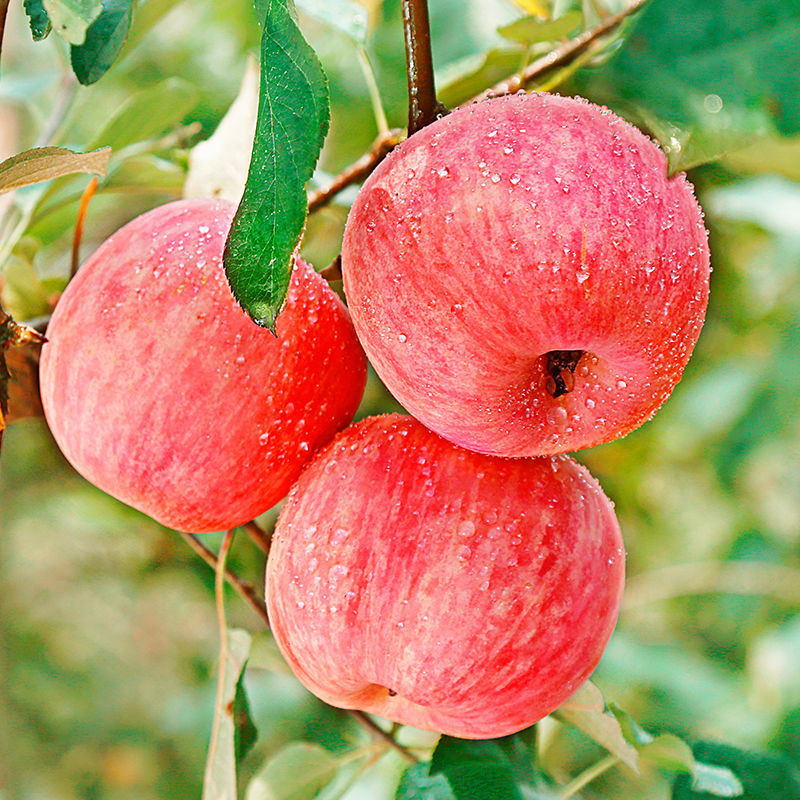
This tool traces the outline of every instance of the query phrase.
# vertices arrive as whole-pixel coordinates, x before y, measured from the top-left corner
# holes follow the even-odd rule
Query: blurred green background
[[[621,441],[579,454],[616,503],[628,551],[628,587],[618,627],[594,680],[606,695],[650,730],[781,753],[800,763],[800,211],[800,139],[777,134],[691,171],[710,231],[714,272],[708,320],[684,379],[654,420]],[[217,638],[211,570],[173,533],[97,491],[74,473],[57,451],[41,418],[16,422],[6,432],[0,464],[0,792],[2,800],[199,798],[213,710]],[[0,75],[0,159],[31,146],[41,137],[81,150],[106,143],[100,132],[129,104],[125,125],[117,128],[111,174],[90,206],[82,251],[84,257],[107,235],[141,211],[181,195],[189,145],[210,135],[236,95],[248,53],[257,52],[259,29],[250,4],[148,0],[137,7],[129,41],[112,70],[92,88],[77,87],[66,77],[69,53],[60,39],[32,43],[20,2],[11,4]],[[19,208],[35,207],[3,268],[2,303],[19,319],[43,315],[69,271],[69,251],[77,204],[88,175],[17,192]],[[321,705],[275,664],[268,640],[261,640],[264,657],[252,659],[245,681],[260,739],[243,766],[247,776],[283,743],[302,738],[335,750],[350,746],[361,735],[342,713]],[[332,128],[321,162],[321,182],[362,154],[377,134],[367,86],[353,44],[340,32],[301,13],[302,27],[331,80]],[[495,29],[524,13],[511,0],[431,1],[436,64],[442,86],[503,44]],[[369,2],[372,32],[368,48],[390,126],[405,123],[405,75],[399,0]],[[600,748],[574,730],[554,724],[543,726],[539,745],[551,776],[562,783],[603,756]],[[304,251],[319,269],[337,255],[348,194],[310,219]],[[651,776],[614,768],[579,796],[658,800]],[[345,797],[391,798],[403,762],[392,756],[382,759]],[[607,77],[595,81],[590,63],[579,74],[560,74],[561,89],[614,103]],[[230,559],[232,568],[261,587],[264,558],[240,534]],[[398,408],[373,376],[358,416]],[[258,632],[260,620],[232,592],[228,599],[229,623]],[[586,25],[597,7],[587,2]],[[619,108],[631,108],[620,90]],[[261,520],[269,528],[275,510]]]

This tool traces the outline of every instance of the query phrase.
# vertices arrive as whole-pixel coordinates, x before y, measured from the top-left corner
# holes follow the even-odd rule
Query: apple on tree
[[[355,328],[373,366],[392,393],[413,416],[454,443],[482,452],[507,456],[531,456],[578,450],[623,436],[652,416],[676,386],[700,333],[707,303],[710,269],[706,230],[691,187],[683,176],[668,178],[666,157],[654,142],[608,110],[578,99],[545,94],[525,94],[491,99],[457,110],[418,131],[394,150],[365,182],[348,217],[342,251],[344,287]]]
[[[286,302],[277,323],[277,336],[253,323],[234,299],[222,270],[222,251],[236,206],[215,199],[172,202],[143,214],[116,232],[86,261],[64,292],[48,326],[40,369],[43,406],[51,430],[65,457],[94,485],[172,528],[197,533],[231,528],[254,518],[282,499],[312,454],[351,420],[360,401],[366,380],[366,362],[346,309],[326,282],[297,258]]]
[[[376,713],[395,721],[466,738],[491,738],[522,730],[555,709],[584,682],[598,662],[616,621],[624,579],[624,551],[613,507],[590,472],[566,456],[511,460],[477,453],[455,446],[405,415],[369,417],[344,431],[312,460],[292,489],[279,518],[269,554],[266,578],[267,603],[274,636],[285,657],[304,686],[331,705]]]

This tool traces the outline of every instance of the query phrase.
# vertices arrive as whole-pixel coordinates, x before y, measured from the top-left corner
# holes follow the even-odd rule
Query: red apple
[[[172,528],[193,532],[219,531],[248,521],[281,500],[313,453],[351,420],[365,387],[366,363],[345,307],[322,278],[300,259],[296,263],[287,301],[277,323],[277,337],[253,323],[232,297],[220,260],[235,205],[206,199],[170,203],[142,215],[115,233],[86,261],[61,298],[49,324],[40,368],[42,397],[47,420],[61,450],[76,469],[96,486]]]
[[[269,557],[266,578],[268,611],[277,644],[303,685],[331,705],[375,713],[396,721],[465,738],[489,738],[509,734],[530,725],[559,706],[590,675],[601,656],[615,622],[624,580],[624,552],[612,504],[586,469],[565,456],[512,460],[484,455],[456,447],[405,415],[368,418],[344,431],[312,461],[290,493],[278,522]]]
[[[413,135],[388,156],[365,183],[348,217],[342,252],[344,287],[357,333],[377,373],[400,402],[423,423],[455,443],[482,452],[508,456],[543,455],[589,447],[625,435],[653,415],[678,382],[699,335],[707,303],[710,266],[707,236],[692,188],[682,175],[668,178],[666,158],[654,142],[608,110],[574,98],[535,94],[497,98],[459,109]]]

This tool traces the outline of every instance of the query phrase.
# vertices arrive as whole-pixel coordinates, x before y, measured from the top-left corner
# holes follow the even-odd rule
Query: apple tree
[[[576,798],[793,800],[800,797],[800,456],[797,399],[800,387],[800,2],[793,0],[269,0],[237,4],[164,0],[0,0],[0,568],[4,587],[0,632],[0,797],[462,799]]]

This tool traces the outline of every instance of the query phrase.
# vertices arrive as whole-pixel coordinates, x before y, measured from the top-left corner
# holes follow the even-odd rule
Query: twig
[[[234,535],[235,529],[231,529],[226,532],[218,554],[215,572],[215,594],[217,618],[220,641],[219,661],[216,692],[215,711],[208,751],[205,779],[208,784],[215,759],[219,735],[219,728],[224,696],[227,659],[227,647],[228,641],[223,592],[225,575],[225,564]]]
[[[605,19],[593,28],[570,40],[533,62],[521,72],[485,90],[472,98],[471,102],[477,102],[495,96],[513,93],[522,89],[542,75],[552,69],[568,62],[600,37],[610,32],[645,4],[648,0],[634,0],[627,8]]]
[[[469,103],[495,96],[516,92],[550,70],[566,63],[578,55],[597,39],[610,32],[629,16],[642,7],[648,0],[635,0],[626,9],[606,18],[595,27],[567,42],[532,63],[520,73],[493,86],[472,98]],[[403,132],[395,129],[378,137],[373,144],[371,150],[334,178],[328,186],[309,194],[309,213],[314,212],[328,203],[340,192],[349,186],[365,179],[403,138]]]
[[[397,129],[392,129],[377,137],[369,151],[337,176],[329,185],[310,194],[308,201],[308,212],[312,213],[328,203],[337,194],[348,186],[361,181],[369,175],[386,156],[403,139],[403,132]]]
[[[412,763],[419,763],[419,759],[412,753],[396,741],[392,735],[381,728],[364,712],[355,710],[347,710],[347,713],[360,724],[368,730],[373,737],[386,743],[400,754],[407,760]]]
[[[622,604],[623,612],[652,603],[682,596],[718,593],[773,596],[793,605],[800,603],[800,570],[785,566],[754,561],[703,561],[694,563],[673,565],[637,575],[629,580]]]
[[[88,206],[97,189],[99,182],[98,177],[93,177],[89,182],[81,197],[78,210],[72,246],[70,279],[74,277],[78,270],[80,262],[80,246],[82,238],[85,219],[88,210]]]
[[[2,53],[2,47],[5,28],[6,20],[9,4],[9,0],[0,0],[0,56]]]
[[[225,572],[225,577],[228,582],[253,609],[261,618],[265,625],[269,628],[269,620],[264,602],[257,594],[252,584],[240,578],[226,567]],[[193,534],[180,532],[180,534],[190,547],[208,564],[216,571],[218,564],[218,560],[214,553],[210,550]]]
[[[567,800],[572,797],[585,786],[606,771],[617,764],[621,760],[616,756],[610,755],[588,768],[564,787],[562,791],[558,796],[559,800]]]
[[[269,553],[270,543],[270,538],[266,532],[254,521],[250,521],[242,526],[246,531],[254,543],[265,553]]]
[[[443,110],[436,98],[427,0],[402,0],[403,20],[406,56],[409,106],[408,130],[409,136],[434,121]]]
[[[342,262],[341,255],[338,255],[331,263],[330,265],[319,272],[320,276],[330,283],[330,282],[342,280],[343,277],[342,272]]]

